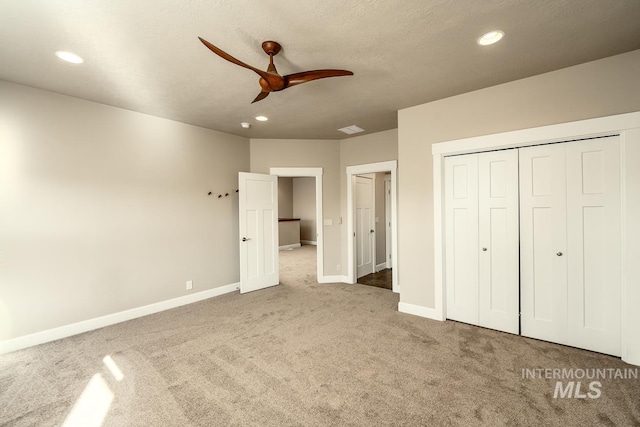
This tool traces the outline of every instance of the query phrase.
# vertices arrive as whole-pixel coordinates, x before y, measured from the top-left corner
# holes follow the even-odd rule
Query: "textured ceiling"
[[[0,78],[31,86],[251,138],[301,138],[340,139],[348,137],[336,130],[355,123],[370,133],[397,127],[397,110],[403,108],[640,48],[640,0],[320,0],[183,0],[0,0]],[[265,40],[277,40],[284,48],[274,59],[281,75],[321,68],[339,68],[353,71],[355,75],[311,82],[276,93],[255,104],[249,104],[259,92],[258,75],[215,56],[198,41],[198,35],[246,63],[265,69],[269,61],[259,45]],[[476,37],[491,29],[502,29],[507,35],[499,44],[481,48],[475,44]],[[76,66],[61,62],[52,54],[58,50],[71,50],[86,59],[84,64]],[[260,124],[253,117],[264,113],[271,120]],[[239,123],[247,120],[252,129],[242,129]]]

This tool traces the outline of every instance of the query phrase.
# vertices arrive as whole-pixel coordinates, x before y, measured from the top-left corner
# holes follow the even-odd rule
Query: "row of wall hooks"
[[[230,194],[231,193],[227,192],[223,194],[218,194],[217,198],[219,199],[224,197],[228,197]],[[207,195],[210,196],[214,193],[210,191],[209,191]],[[235,193],[237,193],[240,191],[237,189],[236,188]]]

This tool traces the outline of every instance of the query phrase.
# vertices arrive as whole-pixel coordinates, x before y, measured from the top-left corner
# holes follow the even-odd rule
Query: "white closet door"
[[[478,154],[457,156],[445,158],[445,196],[446,248],[446,267],[445,272],[447,303],[446,316],[450,319],[478,325],[478,168]]]
[[[567,218],[568,308],[568,339],[567,344],[578,347],[614,355],[621,355],[621,228],[619,136],[566,143],[567,185]]]
[[[566,344],[567,334],[567,326],[566,209],[566,189],[565,148],[564,144],[553,144],[519,149],[520,193],[521,325],[521,333],[526,336]]]
[[[519,250],[518,155],[517,150],[504,150],[495,152],[481,153],[478,158],[479,209],[479,325],[486,327],[516,334],[519,334]]]

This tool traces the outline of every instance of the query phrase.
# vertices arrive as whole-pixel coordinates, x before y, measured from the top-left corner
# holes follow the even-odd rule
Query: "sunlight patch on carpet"
[[[114,395],[110,388],[99,373],[93,376],[64,422],[62,427],[101,427],[113,400]]]

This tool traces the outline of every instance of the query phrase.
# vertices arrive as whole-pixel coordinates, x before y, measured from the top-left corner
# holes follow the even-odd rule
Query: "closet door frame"
[[[621,350],[622,360],[640,366],[640,331],[632,325],[640,324],[640,290],[629,285],[640,282],[640,267],[633,265],[633,260],[640,256],[640,223],[636,218],[640,218],[640,204],[637,200],[640,193],[640,172],[636,166],[640,158],[640,112],[623,114],[559,124],[437,143],[432,146],[434,224],[434,307],[425,307],[419,314],[432,319],[444,321],[446,317],[446,298],[444,274],[445,246],[444,232],[445,228],[444,205],[444,157],[459,154],[466,154],[512,148],[516,148],[616,135],[620,135],[620,167],[621,189],[621,236],[622,240],[621,281],[622,346]]]

